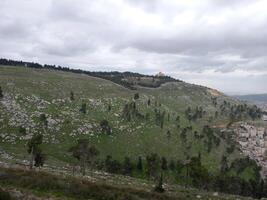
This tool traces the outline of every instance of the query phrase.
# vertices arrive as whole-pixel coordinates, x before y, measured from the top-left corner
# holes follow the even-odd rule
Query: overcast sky
[[[160,71],[188,82],[209,86],[230,94],[267,93],[267,0],[128,0],[0,0],[0,57],[52,64],[56,64],[89,70],[107,70],[132,71],[149,74],[154,74]]]

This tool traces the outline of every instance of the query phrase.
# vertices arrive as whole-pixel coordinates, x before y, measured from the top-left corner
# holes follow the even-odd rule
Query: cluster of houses
[[[261,127],[256,127],[251,125],[247,123],[243,123],[238,126],[238,127],[236,131],[237,135],[237,142],[238,142],[240,146],[240,150],[246,155],[257,162],[261,167],[262,165],[262,170],[266,176],[267,174],[267,133],[265,128]]]

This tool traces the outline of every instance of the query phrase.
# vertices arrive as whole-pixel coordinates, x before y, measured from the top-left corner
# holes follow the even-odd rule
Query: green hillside
[[[242,156],[231,139],[231,134],[222,135],[220,129],[237,120],[250,120],[259,117],[257,107],[250,107],[226,96],[216,90],[179,81],[167,82],[156,88],[147,87],[136,85],[136,90],[131,90],[111,81],[82,74],[44,69],[35,69],[23,67],[0,66],[0,85],[2,89],[3,96],[0,101],[0,144],[1,160],[7,162],[26,162],[30,159],[27,150],[27,143],[32,136],[38,133],[43,135],[43,142],[41,146],[46,158],[45,163],[49,165],[64,166],[77,163],[68,150],[76,144],[78,139],[88,139],[91,144],[95,145],[99,153],[96,161],[100,170],[107,160],[107,156],[112,156],[112,159],[120,163],[124,162],[126,157],[136,164],[139,157],[146,159],[148,155],[156,154],[160,159],[164,157],[170,165],[177,162],[182,163],[191,157],[198,157],[209,173],[218,174],[221,168],[221,162],[223,155],[227,157],[230,166],[231,161]],[[169,181],[184,184],[184,169],[182,169],[180,179],[170,171],[165,173]],[[254,169],[248,169],[244,176],[245,179],[254,179]],[[146,176],[142,173],[134,172],[133,176],[141,177]]]

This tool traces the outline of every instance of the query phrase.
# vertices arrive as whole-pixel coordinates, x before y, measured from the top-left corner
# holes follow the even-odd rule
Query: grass
[[[205,138],[201,140],[195,139],[192,132],[196,130],[201,134],[203,125],[219,123],[225,123],[226,119],[222,115],[212,122],[207,121],[209,117],[213,116],[218,107],[213,106],[211,98],[212,96],[207,88],[181,82],[163,84],[160,88],[151,88],[139,87],[134,91],[128,89],[109,81],[81,74],[41,69],[31,69],[22,67],[0,66],[0,83],[5,95],[9,95],[15,105],[20,107],[29,119],[33,121],[35,127],[30,129],[26,134],[31,134],[38,131],[39,113],[44,113],[53,120],[59,120],[58,124],[49,129],[44,137],[46,142],[41,146],[48,157],[46,163],[51,164],[73,163],[73,159],[67,154],[67,150],[80,138],[88,138],[92,144],[96,145],[100,152],[99,158],[103,159],[109,154],[115,159],[122,161],[126,155],[135,161],[139,155],[144,156],[151,153],[156,153],[169,159],[180,160],[185,159],[186,146],[191,145],[190,154],[195,157],[200,152],[202,156],[202,162],[211,171],[217,172],[221,157],[225,152],[227,145],[222,138],[221,143],[208,154],[204,142]],[[15,143],[7,142],[0,142],[2,150],[20,159],[27,158],[25,145],[27,141],[19,136],[18,125],[27,126],[29,125],[19,121],[14,127],[10,121],[16,113],[21,111],[14,108],[14,112],[8,111],[4,105],[0,103],[0,119],[4,119],[0,125],[0,133],[9,135],[16,138]],[[128,123],[121,115],[124,105],[132,100],[135,92],[140,94],[140,98],[136,102],[138,110],[144,114],[149,113],[150,120],[141,120],[135,119]],[[184,112],[189,105],[192,109],[196,106],[201,106],[208,112],[203,118],[193,122],[187,121]],[[163,129],[155,125],[154,108],[170,114],[170,121],[165,120]],[[102,119],[107,119],[113,131],[111,135],[102,134],[98,125]],[[180,136],[181,129],[188,126],[193,126],[193,131],[187,133],[187,142],[183,141]],[[82,102],[87,102],[87,114],[82,114],[79,110]],[[231,99],[221,94],[217,97],[219,103],[225,100],[236,103]],[[229,161],[240,156],[237,151],[229,156]],[[179,115],[181,128],[177,130],[177,123],[174,118]],[[72,103],[69,99],[71,90],[73,91],[75,99]],[[76,132],[79,128],[83,128],[87,125],[91,126],[80,133]],[[172,138],[167,138],[166,134],[169,129]],[[147,99],[151,99],[151,105],[147,106]],[[111,112],[107,111],[107,106],[111,104]]]
[[[45,172],[39,172],[16,169],[12,169],[0,168],[1,175],[0,180],[0,187],[14,187],[18,190],[30,192],[38,196],[45,197],[50,197],[60,199],[75,199],[114,200],[123,200],[127,199],[136,200],[174,200],[195,199],[198,197],[202,199],[209,199],[218,200],[229,199],[227,200],[236,199],[251,199],[248,198],[222,194],[216,195],[203,191],[172,186],[171,185],[165,186],[166,192],[161,194],[159,193],[153,192],[154,184],[150,182],[143,183],[136,179],[127,180],[130,184],[118,185],[121,181],[116,181],[119,177],[114,176],[112,184],[108,181],[104,181],[96,180],[92,182],[84,178],[77,178],[66,175],[67,176],[60,176]]]

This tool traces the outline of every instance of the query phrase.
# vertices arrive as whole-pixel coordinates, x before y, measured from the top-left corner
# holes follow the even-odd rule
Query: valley
[[[167,78],[159,85],[151,84],[159,77],[148,77],[129,73],[123,76],[123,84],[120,78],[107,78],[99,77],[99,73],[92,75],[48,68],[34,68],[22,66],[13,66],[1,65],[0,70],[0,84],[3,96],[0,101],[0,157],[2,162],[28,167],[31,163],[31,153],[26,152],[30,142],[35,136],[42,135],[39,152],[41,166],[73,170],[73,174],[79,174],[85,165],[81,164],[81,160],[73,149],[88,144],[96,148],[95,157],[91,160],[86,160],[86,166],[83,173],[88,174],[93,170],[105,171],[109,173],[126,175],[145,180],[157,182],[159,174],[163,174],[165,184],[177,184],[185,187],[189,186],[201,189],[213,189],[234,194],[251,195],[250,191],[256,191],[252,188],[243,194],[243,188],[224,188],[220,181],[226,183],[230,181],[244,182],[244,186],[253,180],[254,185],[260,184],[259,167],[263,162],[265,153],[259,154],[257,150],[264,152],[264,128],[259,140],[259,146],[252,149],[242,142],[242,134],[235,139],[231,130],[238,123],[262,123],[260,109],[255,106],[246,104],[236,99],[227,96],[213,89]],[[242,169],[235,167],[247,159],[248,155],[250,159]]]

